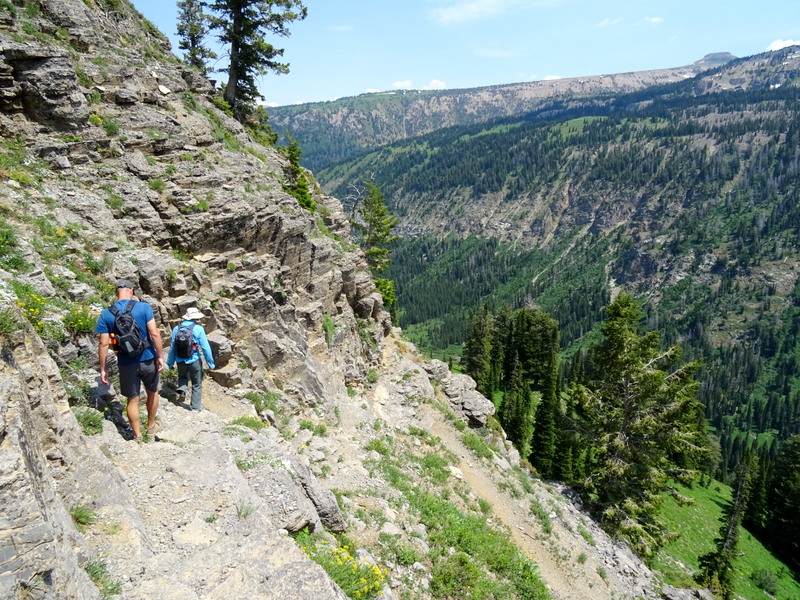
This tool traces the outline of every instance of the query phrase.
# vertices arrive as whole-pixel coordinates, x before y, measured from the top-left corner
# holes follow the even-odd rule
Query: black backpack
[[[196,347],[194,340],[192,331],[195,325],[195,322],[190,325],[181,325],[177,330],[174,343],[175,345],[175,353],[178,358],[188,359],[192,357],[195,351]]]
[[[109,310],[115,318],[114,323],[114,331],[111,335],[111,342],[116,353],[121,356],[132,357],[142,354],[148,345],[135,319],[131,313],[137,301],[131,299],[127,304],[124,309],[120,310],[114,305],[109,306]]]

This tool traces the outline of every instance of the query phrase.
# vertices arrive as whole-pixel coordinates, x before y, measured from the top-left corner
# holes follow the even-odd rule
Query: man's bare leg
[[[147,390],[147,399],[146,404],[148,415],[148,429],[152,428],[153,424],[155,423],[157,410],[159,405],[159,396],[158,391],[153,391]]]
[[[130,425],[133,431],[135,439],[141,437],[139,407],[139,397],[137,396],[132,398],[128,398],[127,403],[126,411]]]

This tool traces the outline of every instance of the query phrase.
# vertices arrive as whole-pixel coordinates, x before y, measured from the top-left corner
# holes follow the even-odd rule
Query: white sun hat
[[[183,320],[190,320],[195,321],[199,319],[204,318],[205,315],[201,312],[195,307],[190,307],[187,311],[182,317]]]

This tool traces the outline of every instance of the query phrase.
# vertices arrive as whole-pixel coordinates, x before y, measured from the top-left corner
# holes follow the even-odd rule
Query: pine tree
[[[690,482],[695,472],[674,462],[675,455],[698,456],[704,452],[705,432],[697,427],[696,382],[691,378],[697,365],[687,364],[669,373],[664,368],[678,358],[678,347],[673,347],[663,352],[659,351],[659,334],[651,332],[641,337],[636,333],[641,314],[630,296],[621,293],[606,309],[606,319],[602,325],[603,341],[592,349],[589,379],[586,384],[575,384],[571,392],[581,412],[581,425],[591,450],[586,476],[580,484],[589,508],[597,515],[606,530],[625,539],[641,556],[650,557],[666,540],[667,534],[656,520],[661,498],[670,478]]]
[[[398,237],[391,233],[398,223],[398,219],[386,207],[383,194],[376,184],[368,181],[366,185],[366,192],[360,203],[355,210],[356,217],[352,222],[353,226],[361,237],[361,246],[373,274],[383,273],[388,268],[391,261],[389,257],[392,251],[388,248]],[[397,299],[394,280],[386,278],[375,278],[375,284],[383,299],[384,307],[390,312],[392,323],[397,324]]]
[[[509,382],[505,381],[510,374],[510,369],[507,376],[505,372],[507,356],[512,355],[514,351],[510,343],[512,332],[513,313],[510,306],[503,304],[495,311],[493,318],[491,357],[491,383],[489,387],[492,392],[505,388]]]
[[[381,273],[386,270],[390,262],[389,256],[391,252],[389,245],[399,238],[391,233],[398,223],[398,219],[386,207],[383,194],[376,184],[370,181],[366,181],[366,191],[355,211],[357,217],[353,221],[353,226],[359,233],[361,237],[361,245],[371,269],[374,273]]]
[[[749,453],[740,461],[737,471],[736,480],[734,484],[732,502],[724,511],[718,537],[715,540],[715,550],[698,558],[704,582],[715,594],[720,594],[726,600],[733,598],[733,570],[739,537],[739,528],[745,513],[751,486],[751,459]]]
[[[533,398],[529,387],[522,377],[522,369],[519,361],[515,359],[509,388],[504,395],[499,411],[498,417],[508,437],[523,457],[528,456],[533,432],[533,412],[532,408]]]
[[[767,496],[768,492],[769,470],[767,462],[763,456],[754,456],[751,467],[751,487],[743,518],[743,524],[751,533],[759,534],[764,531],[767,524],[768,514],[768,503]]]
[[[230,106],[237,118],[244,120],[255,101],[263,97],[257,86],[257,78],[272,71],[281,74],[289,73],[289,63],[280,63],[277,59],[283,56],[284,50],[275,47],[267,41],[267,35],[290,36],[288,25],[294,21],[306,19],[307,10],[300,0],[212,0],[203,4],[212,10],[211,28],[219,31],[219,41],[229,48],[229,66],[224,70],[229,75],[224,91],[224,99]]]
[[[800,568],[800,435],[796,435],[783,442],[779,451],[774,468],[771,489],[768,497],[771,515],[768,527],[772,539],[784,558],[792,563],[795,568]]]
[[[493,335],[492,318],[488,306],[484,306],[473,314],[471,318],[467,337],[465,341],[462,357],[466,373],[476,381],[478,391],[489,398],[492,398],[492,358],[493,350],[492,343]]]
[[[555,459],[556,455],[556,426],[558,419],[558,406],[556,402],[555,394],[546,396],[542,395],[541,401],[536,408],[534,429],[535,433],[531,446],[530,461],[544,479],[554,478],[556,471]]]
[[[178,10],[177,33],[180,39],[179,44],[180,49],[186,51],[184,56],[187,63],[198,70],[205,77],[209,71],[207,64],[208,60],[217,58],[217,55],[204,44],[205,38],[209,30],[209,17],[203,12],[202,0],[180,0],[177,4]]]
[[[525,381],[531,382],[531,389],[541,395],[541,401],[536,408],[534,434],[531,444],[530,462],[544,478],[551,478],[554,473],[554,460],[556,452],[556,426],[559,415],[557,398],[558,370],[557,360],[559,341],[558,323],[553,318],[540,311],[524,308],[518,310],[514,315],[513,346],[519,357]]]

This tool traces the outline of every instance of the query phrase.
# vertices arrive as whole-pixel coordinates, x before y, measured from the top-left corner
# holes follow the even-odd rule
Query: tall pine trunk
[[[223,97],[230,107],[232,111],[236,114],[237,89],[239,84],[240,70],[239,66],[241,45],[241,35],[243,31],[244,19],[245,17],[241,6],[237,5],[231,10],[232,29],[233,33],[231,42],[230,55],[230,62],[228,72],[228,81],[225,88]]]

